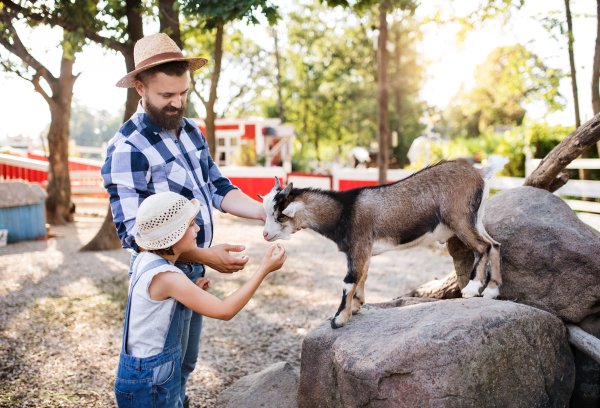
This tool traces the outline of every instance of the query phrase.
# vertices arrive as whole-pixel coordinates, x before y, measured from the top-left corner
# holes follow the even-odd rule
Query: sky
[[[527,0],[524,7],[514,15],[510,23],[505,27],[498,21],[489,24],[484,28],[471,33],[460,50],[454,45],[454,37],[457,27],[451,25],[441,26],[431,23],[426,26],[421,51],[428,62],[427,81],[419,96],[430,105],[443,109],[463,83],[468,87],[473,82],[473,71],[477,65],[484,61],[489,53],[498,46],[524,44],[541,58],[550,67],[570,71],[566,37],[561,42],[551,38],[535,16],[556,10],[564,16],[564,0],[547,0],[543,2]],[[106,50],[95,44],[85,47],[83,52],[77,55],[74,72],[81,73],[74,86],[74,98],[81,104],[97,110],[105,110],[116,113],[123,106],[127,91],[113,86],[126,72],[124,59],[114,51]],[[50,112],[47,104],[29,82],[10,74],[0,73],[0,139],[21,134],[36,139],[50,121]],[[579,96],[580,114],[582,123],[593,117],[591,105],[591,71],[597,31],[596,20],[596,2],[592,0],[571,0],[572,15],[592,15],[574,18],[575,58]],[[21,38],[32,54],[57,76],[59,72],[61,53],[59,42],[62,34],[59,28],[40,27],[31,32],[25,26],[16,26]],[[549,115],[545,119],[552,124],[573,125],[575,120],[570,78],[564,78],[559,89],[567,103],[564,111]],[[266,30],[266,24],[251,26],[240,24],[242,30],[267,50],[272,50],[273,42]],[[447,7],[448,0],[422,1],[417,11],[418,16],[427,16]],[[459,13],[472,7],[477,0],[454,0]],[[528,106],[528,118],[541,118],[545,111],[539,106]],[[158,24],[154,21],[147,21],[144,30],[146,35],[158,32]],[[220,82],[220,93],[225,100],[228,79],[226,75]],[[273,2],[279,4],[284,14],[290,4],[282,0]],[[196,109],[201,112],[201,103],[197,102]],[[0,55],[6,56],[5,49]]]

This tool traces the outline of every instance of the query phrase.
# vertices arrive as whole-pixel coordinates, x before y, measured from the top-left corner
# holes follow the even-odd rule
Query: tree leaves
[[[209,29],[237,20],[246,19],[249,24],[260,24],[256,14],[261,12],[266,18],[270,25],[275,24],[280,17],[277,11],[277,7],[269,0],[182,0],[181,4],[184,15],[190,17],[201,17],[204,21],[204,28]]]

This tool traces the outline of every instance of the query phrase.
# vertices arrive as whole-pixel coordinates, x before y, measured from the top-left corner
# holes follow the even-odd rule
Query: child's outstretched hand
[[[267,273],[275,271],[282,267],[287,258],[285,254],[285,248],[280,244],[272,244],[269,248],[262,261],[260,267],[264,269]]]
[[[206,291],[210,286],[210,279],[206,277],[201,277],[196,279],[195,284],[200,288]]]

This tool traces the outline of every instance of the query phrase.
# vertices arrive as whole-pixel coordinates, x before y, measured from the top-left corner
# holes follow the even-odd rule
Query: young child
[[[146,251],[140,253],[133,266],[126,312],[121,354],[114,388],[118,407],[181,407],[180,393],[181,339],[185,306],[205,316],[225,320],[231,319],[246,305],[268,273],[280,269],[286,259],[284,248],[278,244],[270,247],[254,275],[239,289],[222,301],[206,292],[211,282],[206,278],[198,278],[194,284],[174,264],[181,253],[193,250],[196,246],[196,235],[199,229],[194,220],[200,208],[199,202],[195,199],[189,200],[173,192],[165,192],[150,196],[142,202],[137,212],[136,223],[139,234],[135,241]]]

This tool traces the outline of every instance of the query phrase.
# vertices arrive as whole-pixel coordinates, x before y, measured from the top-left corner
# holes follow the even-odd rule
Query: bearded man
[[[191,73],[201,67],[208,61],[203,58],[185,58],[175,43],[164,33],[145,37],[137,42],[134,51],[136,68],[117,83],[117,87],[135,87],[141,98],[137,111],[119,130],[109,144],[106,161],[102,168],[104,185],[109,194],[114,222],[123,247],[133,249],[130,270],[140,250],[134,238],[138,233],[135,223],[138,208],[144,199],[153,194],[171,191],[200,202],[201,209],[195,220],[200,229],[196,237],[197,249],[180,256],[176,265],[194,282],[205,274],[205,264],[222,273],[231,273],[243,269],[248,260],[247,255],[237,258],[230,255],[230,251],[239,252],[244,250],[243,246],[226,244],[211,246],[213,234],[212,206],[223,212],[228,212],[241,217],[266,221],[266,216],[262,204],[250,198],[234,186],[222,175],[210,156],[206,140],[194,122],[182,117],[186,111]],[[182,350],[180,406],[189,407],[189,399],[185,394],[187,378],[194,368],[197,360],[202,322],[202,316],[186,308],[181,342]]]

